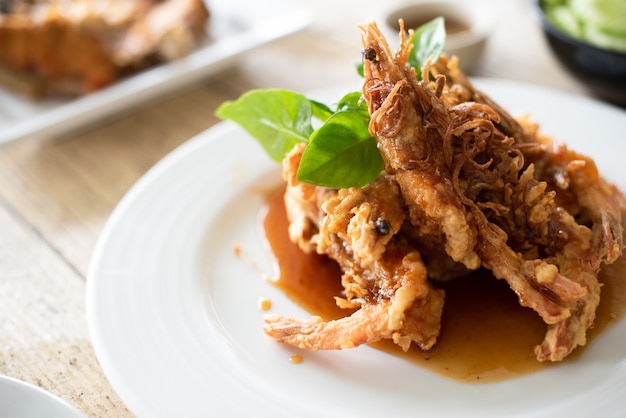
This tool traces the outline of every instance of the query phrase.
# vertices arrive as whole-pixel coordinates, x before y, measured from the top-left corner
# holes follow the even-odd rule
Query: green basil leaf
[[[243,127],[250,135],[258,141],[268,155],[277,162],[281,162],[288,152],[299,142],[307,142],[313,130],[312,123],[313,107],[321,114],[321,110],[301,94],[281,89],[270,89],[266,90],[252,90],[244,94],[235,101],[229,101],[224,103],[217,109],[216,114],[219,118],[231,120]]]
[[[355,68],[358,75],[363,78],[364,76],[364,69],[363,58],[359,59],[361,60],[355,60],[354,63]]]
[[[352,92],[343,96],[339,101],[337,105],[337,112],[341,111],[350,110],[354,110],[363,113],[363,116],[369,118],[369,112],[366,101],[362,99],[362,92]]]
[[[446,38],[445,22],[443,17],[437,17],[416,29],[413,40],[414,46],[408,61],[409,65],[416,69],[418,79],[421,79],[421,68],[432,55],[432,62],[436,62],[444,49]]]
[[[374,138],[370,135],[368,130],[369,118],[364,116],[360,109],[340,111],[327,120],[322,126],[312,134],[302,157],[296,178],[300,181],[320,186],[338,189],[350,187],[362,187],[368,184],[379,176],[384,166]]]
[[[320,102],[310,99],[309,100],[312,108],[313,116],[323,122],[327,120],[334,113],[330,107]]]

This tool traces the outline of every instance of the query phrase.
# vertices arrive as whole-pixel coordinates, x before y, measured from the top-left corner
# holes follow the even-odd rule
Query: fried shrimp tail
[[[426,351],[433,347],[436,342],[440,326],[438,319],[443,305],[443,299],[438,297],[442,294],[435,294],[436,303],[425,303],[412,305],[407,312],[401,312],[400,316],[410,319],[398,321],[393,318],[394,307],[387,303],[379,304],[366,304],[350,316],[330,321],[324,321],[319,317],[314,317],[308,320],[288,317],[280,315],[269,315],[265,317],[264,332],[278,341],[305,349],[320,350],[335,350],[352,348],[365,344],[373,343],[385,339],[391,339],[405,351],[409,348],[411,343],[416,343],[421,349]]]

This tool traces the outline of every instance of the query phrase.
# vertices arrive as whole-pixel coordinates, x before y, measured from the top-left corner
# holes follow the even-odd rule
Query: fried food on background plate
[[[107,86],[124,76],[158,63],[172,60],[190,53],[206,35],[205,26],[210,14],[202,0],[15,0],[0,3],[0,82],[16,90],[35,96],[55,94],[75,96],[91,92]]]

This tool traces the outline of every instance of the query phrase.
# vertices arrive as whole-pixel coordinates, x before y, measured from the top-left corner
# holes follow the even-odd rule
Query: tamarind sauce
[[[438,287],[444,289],[446,294],[441,326],[441,332],[435,347],[426,353],[413,345],[406,353],[388,339],[369,345],[452,379],[467,382],[490,382],[502,380],[538,371],[546,367],[557,367],[561,363],[537,362],[533,348],[543,340],[547,326],[533,310],[520,306],[517,297],[504,280],[496,280],[488,270],[479,270],[466,277],[445,283],[434,283]],[[342,295],[341,273],[336,263],[324,256],[305,253],[288,239],[287,222],[282,189],[270,197],[263,225],[267,239],[279,265],[279,277],[273,283],[292,300],[313,315],[317,315],[326,320],[341,318],[352,313],[337,307],[333,297]],[[598,309],[594,327],[587,332],[587,345],[592,344],[595,337],[626,314],[626,257],[622,256],[614,263],[602,269],[599,279],[603,285],[600,305]],[[577,361],[587,346],[577,348],[563,362]]]

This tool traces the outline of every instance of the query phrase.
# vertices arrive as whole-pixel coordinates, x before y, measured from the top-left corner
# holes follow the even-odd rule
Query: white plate
[[[35,100],[7,90],[0,86],[0,144],[28,137],[49,138],[103,119],[158,96],[191,84],[223,69],[244,53],[265,44],[302,29],[310,23],[311,17],[309,12],[295,7],[286,0],[234,0],[218,1],[206,0],[211,14],[207,27],[209,40],[191,54],[178,60],[155,67],[127,78],[96,92],[71,100],[53,99]]]
[[[87,418],[72,406],[63,400],[37,386],[25,382],[8,376],[0,376],[0,417],[15,418]]]
[[[95,251],[87,285],[88,322],[96,353],[107,377],[129,408],[140,417],[260,416],[285,417],[366,417],[389,416],[485,417],[626,416],[626,320],[599,336],[578,360],[523,377],[494,384],[473,385],[452,381],[369,347],[337,352],[305,352],[303,364],[293,365],[288,359],[296,350],[277,344],[262,333],[262,314],[256,304],[259,296],[273,300],[273,312],[303,316],[307,315],[262,278],[256,268],[273,275],[274,265],[257,218],[265,193],[281,183],[278,166],[269,160],[252,139],[236,126],[224,122],[187,142],[151,169],[128,193],[111,216]],[[623,136],[626,112],[589,100],[536,87],[495,80],[478,80],[480,86],[514,113],[531,111],[549,134],[566,140],[574,149],[591,154],[608,177],[624,186],[626,145]],[[239,243],[248,262],[233,253],[233,244]],[[338,90],[322,98],[335,100],[344,92]]]

